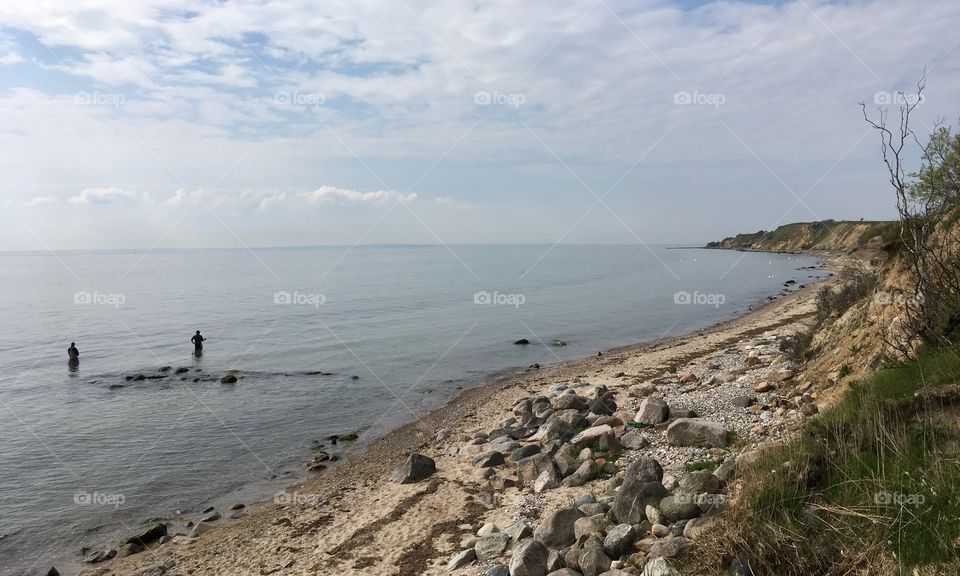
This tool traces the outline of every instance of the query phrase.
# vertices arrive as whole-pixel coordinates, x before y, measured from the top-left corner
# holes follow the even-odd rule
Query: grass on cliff
[[[767,450],[739,472],[743,483],[737,503],[725,516],[725,526],[706,546],[711,552],[700,567],[712,569],[736,556],[756,574],[800,575],[960,573],[960,443],[960,345],[945,350],[924,353],[915,361],[879,371],[855,384],[839,404],[807,422],[802,436],[782,449]]]

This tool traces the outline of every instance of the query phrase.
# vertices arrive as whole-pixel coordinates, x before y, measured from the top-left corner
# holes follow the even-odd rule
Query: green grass
[[[839,403],[808,422],[801,436],[783,449],[766,452],[743,471],[744,497],[729,519],[736,533],[733,539],[738,554],[749,559],[757,573],[798,574],[841,574],[866,569],[878,570],[880,558],[908,569],[921,565],[960,567],[956,543],[960,537],[960,435],[955,412],[943,412],[941,402],[920,402],[915,395],[918,391],[960,382],[960,346],[937,352],[921,352],[917,360],[879,371],[855,383]]]
[[[686,462],[685,467],[688,472],[692,472],[702,470],[708,470],[712,471],[719,466],[720,462],[715,460],[699,460],[701,461]]]

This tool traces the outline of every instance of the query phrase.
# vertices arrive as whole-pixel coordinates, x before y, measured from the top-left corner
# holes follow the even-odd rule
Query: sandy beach
[[[724,458],[788,435],[803,416],[797,411],[760,419],[759,411],[735,407],[729,400],[746,395],[755,396],[755,406],[769,405],[773,392],[755,393],[781,338],[810,324],[815,308],[816,286],[807,286],[728,321],[699,332],[606,351],[597,356],[507,374],[486,385],[465,391],[448,405],[377,440],[270,501],[249,505],[238,511],[222,510],[222,518],[194,529],[197,536],[170,533],[162,545],[155,542],[146,551],[85,570],[83,575],[210,574],[260,575],[271,574],[417,575],[447,573],[448,560],[461,548],[461,542],[489,522],[501,528],[520,518],[534,526],[542,514],[586,494],[601,494],[614,488],[607,479],[535,493],[530,486],[514,486],[511,462],[489,480],[474,460],[483,450],[485,433],[498,427],[520,400],[552,393],[550,388],[562,383],[584,390],[606,387],[616,400],[618,410],[630,416],[641,402],[636,389],[643,383],[653,384],[674,411],[679,406],[696,411],[697,416],[718,421],[738,436],[736,448],[671,447],[664,439],[665,423],[643,431],[649,445],[623,451],[616,463],[621,467],[643,455],[657,458],[666,473],[682,480],[687,462]],[[388,482],[391,470],[414,451],[436,460],[436,474],[412,485]],[[456,574],[481,575],[496,562],[477,562],[456,570]],[[748,355],[762,358],[756,369],[741,369]],[[800,377],[798,383],[816,399],[816,391]]]

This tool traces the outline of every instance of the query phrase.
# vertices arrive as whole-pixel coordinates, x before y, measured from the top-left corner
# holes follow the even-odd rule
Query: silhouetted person
[[[78,350],[75,345],[75,342],[71,342],[71,344],[67,351],[70,362],[78,362],[80,354]]]
[[[201,355],[203,348],[203,343],[205,340],[198,329],[195,334],[191,339],[195,346],[195,355]]]

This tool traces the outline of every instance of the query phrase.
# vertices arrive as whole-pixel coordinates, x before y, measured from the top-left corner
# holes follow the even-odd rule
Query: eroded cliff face
[[[784,225],[772,231],[762,231],[754,233],[741,234],[708,244],[708,248],[787,252],[823,252],[847,254],[858,250],[871,249],[881,249],[895,241],[899,234],[899,223],[891,221],[840,221],[827,220],[816,222],[803,222]]]

